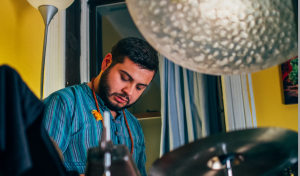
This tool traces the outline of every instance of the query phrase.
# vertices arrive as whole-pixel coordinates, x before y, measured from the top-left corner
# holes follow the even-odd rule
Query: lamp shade
[[[28,0],[28,1],[34,8],[38,9],[39,6],[46,5],[50,5],[55,7],[60,11],[64,10],[72,4],[74,0]]]
[[[284,62],[298,55],[298,44],[295,17],[291,0],[126,0],[127,6],[131,16],[137,27],[146,40],[159,52],[175,63],[191,70],[214,75],[233,74],[249,73],[254,72],[274,66]]]

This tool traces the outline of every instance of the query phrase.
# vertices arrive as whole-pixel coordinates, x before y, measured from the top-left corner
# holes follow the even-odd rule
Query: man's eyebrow
[[[130,80],[134,81],[132,80],[134,80],[131,76],[130,74],[125,71],[121,70],[121,72],[122,72],[128,76]]]
[[[139,85],[143,86],[148,87],[148,86],[149,85],[140,83],[137,85]]]
[[[130,74],[123,70],[120,71],[122,72],[128,76],[131,81],[135,81],[134,80],[131,76]],[[139,83],[137,84],[143,86],[148,87],[148,85],[146,84]]]

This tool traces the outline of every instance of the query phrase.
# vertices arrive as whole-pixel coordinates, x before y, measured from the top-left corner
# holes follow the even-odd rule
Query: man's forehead
[[[133,78],[131,79],[135,79],[134,80],[144,84],[149,84],[152,79],[154,75],[154,71],[149,70],[136,63],[132,62],[127,56],[122,63],[115,65],[118,67],[119,71],[124,72],[122,73],[127,74]]]

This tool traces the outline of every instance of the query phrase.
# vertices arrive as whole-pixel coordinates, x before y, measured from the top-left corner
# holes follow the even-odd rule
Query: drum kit
[[[212,135],[206,138],[200,139],[167,153],[155,161],[150,169],[148,175],[153,176],[245,176],[270,176],[282,174],[286,168],[285,172],[289,171],[291,175],[298,175],[291,170],[291,166],[288,171],[287,169],[290,165],[296,168],[295,163],[298,163],[298,133],[287,129],[272,127],[274,128],[261,128],[242,130]],[[110,139],[110,129],[110,124],[105,119],[109,119],[104,114],[105,125],[103,136],[99,147],[93,148],[88,151],[88,159],[86,172],[86,176],[97,176],[102,175],[111,176],[141,176],[132,158],[128,149],[125,145],[114,146]]]

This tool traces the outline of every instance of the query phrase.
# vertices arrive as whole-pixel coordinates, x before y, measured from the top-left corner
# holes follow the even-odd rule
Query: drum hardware
[[[241,163],[244,159],[242,155],[240,154],[231,153],[227,153],[226,148],[226,144],[222,144],[222,149],[224,153],[223,155],[217,156],[214,157],[209,160],[207,164],[208,167],[214,170],[218,170],[225,169],[225,174],[226,172],[227,176],[232,176],[232,167],[233,165],[237,165]]]
[[[102,135],[101,140],[98,147],[91,148],[88,152],[87,162],[85,176],[101,176],[103,175],[108,176],[122,176],[126,175],[131,176],[141,176],[126,145],[113,145],[110,136],[110,116],[108,112],[104,112],[104,126]]]

